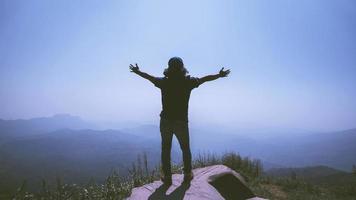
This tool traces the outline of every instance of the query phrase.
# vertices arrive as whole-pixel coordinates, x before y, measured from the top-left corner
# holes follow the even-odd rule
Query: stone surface
[[[194,178],[190,184],[182,184],[183,178],[183,174],[175,174],[172,176],[173,182],[171,186],[167,187],[160,181],[155,181],[152,183],[139,187],[133,189],[131,195],[127,200],[143,200],[147,199],[152,200],[163,200],[167,199],[172,200],[221,200],[226,199],[243,200],[247,199],[254,200],[262,199],[255,196],[252,192],[246,185],[244,180],[241,175],[229,168],[223,165],[216,165],[193,170]]]

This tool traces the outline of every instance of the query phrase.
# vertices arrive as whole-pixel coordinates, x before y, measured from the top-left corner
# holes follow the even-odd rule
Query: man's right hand
[[[129,67],[131,72],[135,73],[143,78],[144,78],[152,82],[153,83],[155,82],[156,78],[153,76],[144,72],[140,71],[138,66],[136,62],[135,66],[132,64],[131,63]]]
[[[139,68],[136,62],[135,66],[131,64],[130,63],[129,69],[130,67],[130,71],[135,73],[139,72]]]

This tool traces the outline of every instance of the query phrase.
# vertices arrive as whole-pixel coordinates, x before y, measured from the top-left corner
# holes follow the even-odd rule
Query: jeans
[[[174,134],[178,140],[183,155],[184,171],[185,174],[190,173],[192,168],[191,165],[191,154],[189,142],[189,133],[188,122],[180,121],[166,120],[161,118],[160,125],[160,129],[162,141],[161,148],[162,148],[161,152],[162,170],[165,176],[171,176],[171,156],[172,138]]]

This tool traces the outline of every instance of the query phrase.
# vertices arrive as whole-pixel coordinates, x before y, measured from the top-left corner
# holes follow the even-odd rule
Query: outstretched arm
[[[131,64],[130,65],[129,67],[131,71],[132,72],[152,82],[154,82],[155,78],[155,77],[144,72],[140,71],[138,66],[136,62],[135,66]]]
[[[230,72],[230,70],[224,70],[224,68],[222,68],[219,72],[218,74],[212,75],[208,75],[201,78],[200,79],[201,84],[208,81],[212,81],[222,77],[227,77]]]

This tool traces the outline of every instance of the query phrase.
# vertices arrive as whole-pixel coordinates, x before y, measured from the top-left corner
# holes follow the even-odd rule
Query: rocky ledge
[[[171,186],[167,186],[163,185],[162,181],[155,181],[152,183],[141,186],[133,189],[131,195],[127,200],[167,200],[224,200],[222,199],[231,200],[263,200],[262,198],[256,197],[253,193],[247,186],[242,176],[233,170],[223,165],[215,165],[193,170],[194,178],[190,184],[183,184],[183,174],[175,174],[172,176],[173,182]]]

